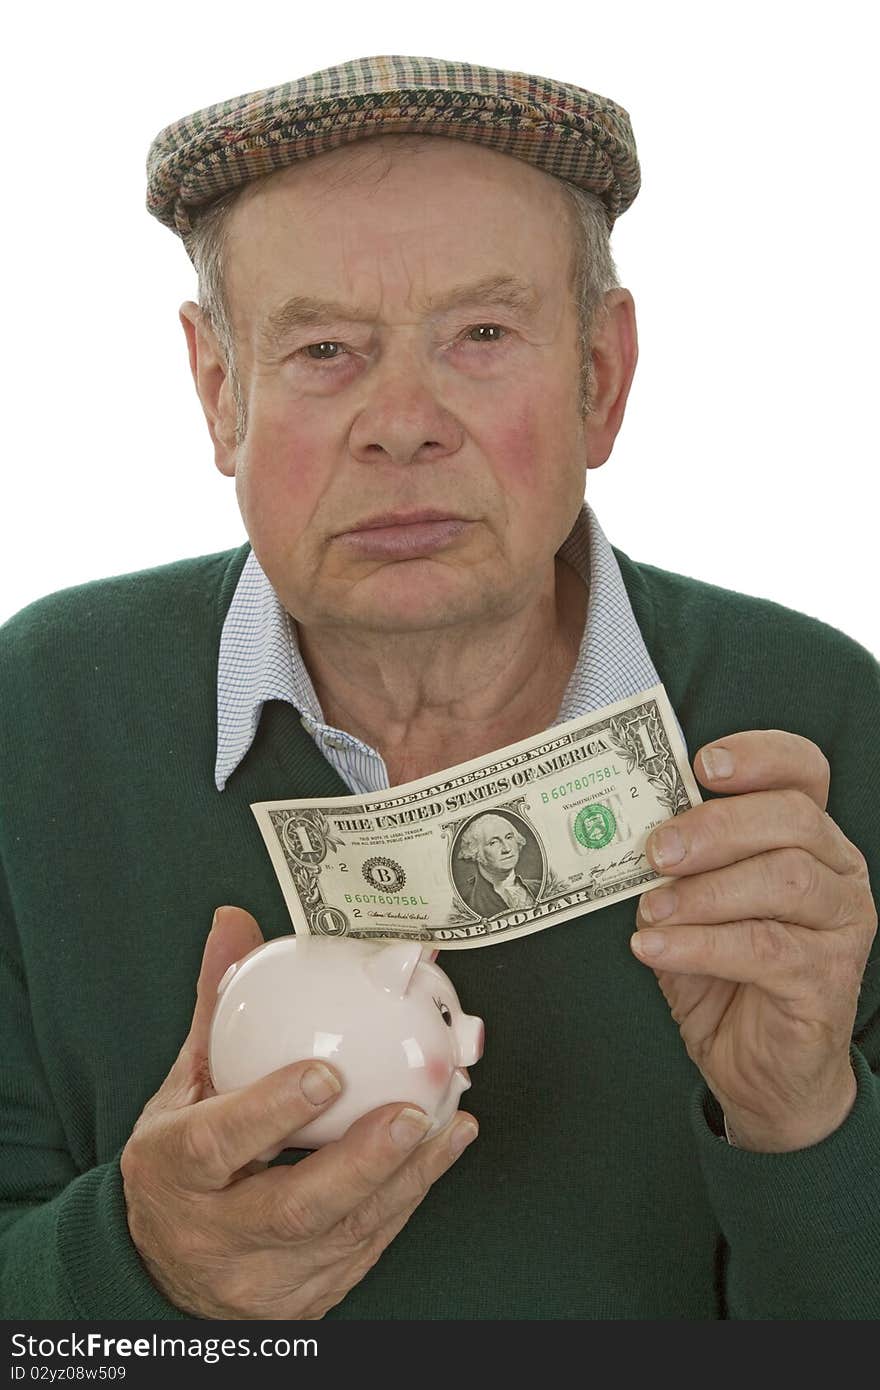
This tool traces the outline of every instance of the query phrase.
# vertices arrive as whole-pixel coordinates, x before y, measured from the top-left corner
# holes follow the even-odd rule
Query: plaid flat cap
[[[597,195],[604,204],[608,226],[631,205],[640,187],[640,172],[629,114],[612,100],[572,85],[539,76],[429,57],[386,55],[355,59],[267,89],[213,104],[165,127],[151,144],[147,160],[147,210],[184,240],[192,230],[191,216],[238,186],[301,160],[370,136],[407,133],[444,136],[479,143],[528,162]]]

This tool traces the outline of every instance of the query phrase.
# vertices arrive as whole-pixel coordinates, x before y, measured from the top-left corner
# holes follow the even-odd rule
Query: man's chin
[[[487,604],[485,592],[447,578],[414,573],[416,561],[393,567],[408,572],[383,577],[380,582],[360,586],[349,594],[349,605],[339,616],[345,625],[356,627],[360,631],[374,631],[378,633],[421,633],[466,626],[491,619],[491,605]]]
[[[382,610],[360,612],[356,616],[348,614],[342,625],[353,627],[358,633],[371,632],[378,634],[412,635],[440,633],[451,628],[459,628],[465,623],[473,620],[473,615],[461,615],[451,614],[448,608],[436,612],[429,606],[421,610],[398,609],[390,605]]]

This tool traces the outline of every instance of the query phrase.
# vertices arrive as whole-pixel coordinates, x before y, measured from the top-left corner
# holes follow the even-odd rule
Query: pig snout
[[[479,1017],[463,1014],[456,1020],[455,1035],[457,1047],[456,1063],[461,1066],[467,1066],[476,1063],[482,1054],[484,1043],[484,1022]]]

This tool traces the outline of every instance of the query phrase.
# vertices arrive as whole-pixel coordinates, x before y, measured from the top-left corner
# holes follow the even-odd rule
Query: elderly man
[[[585,470],[606,462],[620,426],[638,355],[633,297],[616,282],[606,234],[638,192],[638,168],[627,113],[604,97],[545,78],[398,55],[360,60],[204,110],[166,129],[150,150],[149,209],[183,238],[199,270],[199,300],[180,309],[194,379],[220,471],[234,479],[249,545],[49,597],[17,616],[1,635],[0,858],[4,1158],[0,1288],[6,1318],[871,1318],[880,1314],[875,1258],[880,1245],[880,971],[867,965],[878,919],[868,877],[880,875],[878,664],[855,641],[807,616],[633,561],[609,545],[584,497]],[[325,1149],[257,1161],[336,1099],[335,1069],[309,1059],[224,1096],[212,1094],[205,1055],[216,985],[232,961],[291,926],[249,809],[252,801],[361,793],[437,772],[662,680],[708,799],[652,832],[646,853],[673,884],[522,938],[450,955],[448,966],[465,1008],[485,1017],[488,1043],[464,1111],[424,1144],[426,1117],[404,1097],[367,1115]],[[661,513],[668,461],[650,460],[632,495]],[[682,218],[694,187],[682,178]]]

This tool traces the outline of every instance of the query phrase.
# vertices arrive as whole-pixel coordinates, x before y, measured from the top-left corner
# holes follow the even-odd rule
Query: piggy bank
[[[210,1032],[208,1061],[213,1085],[218,1093],[242,1087],[285,1065],[311,1057],[327,1059],[340,1073],[344,1089],[324,1114],[288,1136],[281,1147],[314,1149],[340,1138],[355,1120],[378,1106],[395,1101],[413,1101],[433,1118],[426,1139],[442,1128],[456,1111],[460,1094],[471,1086],[466,1068],[483,1054],[484,1027],[481,1018],[464,1014],[451,981],[418,943],[365,942],[354,938],[316,938],[288,935],[262,944],[231,966],[220,982]],[[269,1162],[281,1149],[258,1157]]]

